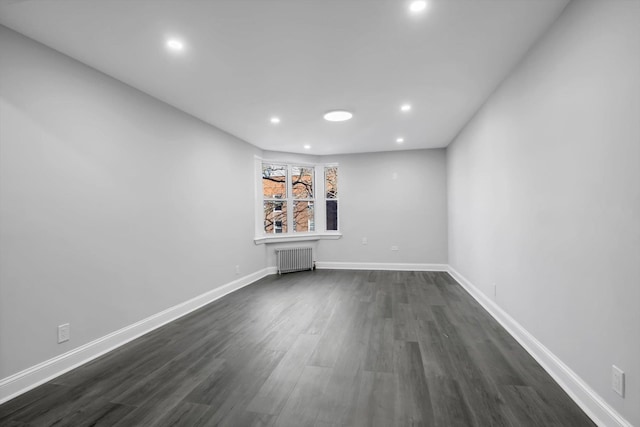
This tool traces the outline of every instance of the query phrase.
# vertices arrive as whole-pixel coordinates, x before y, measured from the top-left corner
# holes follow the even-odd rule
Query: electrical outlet
[[[365,237],[363,237],[362,240],[362,245],[367,245],[368,243],[368,239]]]
[[[614,365],[612,365],[612,389],[618,394],[622,397],[624,397],[625,381],[625,374],[621,369]]]
[[[240,267],[241,266],[237,265],[235,267],[235,274],[238,275],[240,274]]]
[[[397,251],[399,250],[398,246],[392,246],[391,249],[391,251]]]
[[[58,326],[58,343],[62,343],[70,340],[70,325],[68,322],[67,324],[63,324]]]

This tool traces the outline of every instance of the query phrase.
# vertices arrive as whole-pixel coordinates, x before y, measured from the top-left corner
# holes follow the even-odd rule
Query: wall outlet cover
[[[625,374],[621,369],[614,365],[612,365],[612,389],[618,394],[622,397],[624,397],[625,379]]]
[[[70,337],[70,325],[71,324],[67,323],[58,326],[58,343],[62,343],[68,341],[69,341]]]

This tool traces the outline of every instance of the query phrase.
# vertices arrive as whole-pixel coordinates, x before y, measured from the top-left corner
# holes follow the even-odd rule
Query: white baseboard
[[[574,372],[556,356],[507,313],[453,268],[449,266],[448,271],[457,282],[503,326],[552,377],[577,404],[599,427],[633,427],[631,423],[626,420]]]
[[[316,262],[316,269],[323,269],[356,270],[374,270],[397,271],[448,271],[448,264],[431,264],[409,263],[381,263],[359,262]]]
[[[0,380],[0,403],[5,402],[21,394],[94,359],[127,343],[153,330],[185,315],[230,293],[248,285],[268,275],[277,273],[274,267],[268,267],[238,279],[153,315],[147,318],[76,348],[32,367]]]

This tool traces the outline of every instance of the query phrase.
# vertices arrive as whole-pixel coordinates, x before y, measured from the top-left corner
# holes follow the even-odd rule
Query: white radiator
[[[313,270],[312,247],[301,247],[299,248],[276,249],[278,274],[306,270]]]

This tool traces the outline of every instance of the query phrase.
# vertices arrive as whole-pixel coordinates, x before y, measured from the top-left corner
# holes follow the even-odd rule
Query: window
[[[326,198],[326,231],[338,231],[338,167],[336,166],[325,167],[324,173]]]
[[[263,164],[262,169],[263,204],[264,220],[264,229],[265,233],[277,233],[279,234],[287,232],[287,202],[281,199],[286,199],[287,191],[287,183],[288,167],[285,165]]]
[[[293,211],[293,232],[310,232],[314,231],[314,190],[313,188],[314,168],[293,166],[291,167],[292,175],[291,180],[294,210]]]
[[[262,177],[264,224],[265,233],[283,234],[288,232],[288,224],[292,222],[292,232],[314,232],[314,207],[315,203],[314,192],[314,167],[262,163]],[[293,211],[290,219],[288,215],[287,206],[293,206]]]
[[[284,239],[296,239],[321,238],[338,238],[338,219],[337,166],[293,164],[260,161],[256,165],[260,173],[259,205],[259,224],[256,231],[256,243],[275,238],[275,234],[280,235],[276,241]]]

